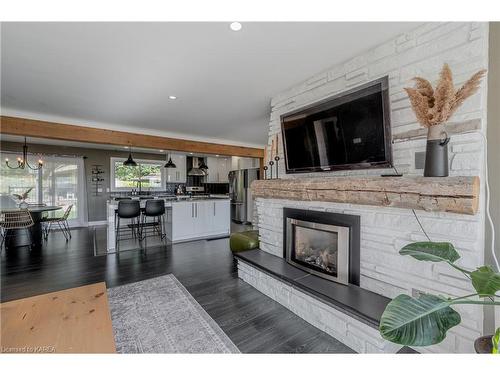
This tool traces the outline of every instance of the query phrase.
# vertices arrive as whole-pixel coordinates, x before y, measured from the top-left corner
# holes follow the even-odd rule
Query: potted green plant
[[[381,318],[379,330],[384,339],[399,344],[409,346],[428,346],[440,343],[445,339],[447,331],[461,322],[460,314],[452,308],[453,305],[464,304],[491,305],[499,306],[500,302],[494,299],[500,297],[497,293],[500,289],[500,273],[496,272],[489,266],[482,266],[473,271],[462,268],[455,263],[461,257],[452,244],[447,242],[416,242],[407,245],[398,252],[402,255],[408,255],[420,261],[439,262],[444,262],[465,275],[471,282],[475,292],[462,297],[454,298],[429,294],[421,294],[416,298],[406,295],[399,295],[388,304]],[[478,352],[498,353],[498,347],[500,336],[500,328],[495,335],[484,336],[476,340],[475,347]]]
[[[25,202],[25,201],[28,197],[29,193],[32,191],[33,187],[31,187],[23,193],[21,194],[12,194],[13,197],[19,201],[18,206],[20,208],[24,209],[28,207],[28,203]]]

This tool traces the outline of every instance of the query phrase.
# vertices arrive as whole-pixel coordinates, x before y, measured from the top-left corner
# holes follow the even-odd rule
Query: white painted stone
[[[444,62],[449,64],[454,74],[455,83],[458,87],[475,72],[488,65],[488,23],[426,23],[412,31],[398,36],[364,53],[314,76],[274,97],[271,102],[272,110],[270,118],[269,135],[280,133],[280,115],[319,101],[388,74],[392,129],[393,134],[419,128],[403,88],[413,86],[412,78],[417,75],[425,77],[434,83]],[[401,209],[315,202],[257,199],[256,203],[262,250],[277,256],[283,257],[283,231],[282,212],[283,206],[359,215],[361,219],[361,287],[392,298],[401,293],[410,293],[414,290],[453,296],[466,295],[470,290],[470,284],[462,274],[444,264],[431,264],[417,261],[409,257],[399,255],[399,250],[409,242],[426,240],[411,211]],[[279,286],[272,280],[239,265],[240,277],[293,311],[304,319],[360,352],[389,352],[388,343],[382,340],[378,341],[372,331],[336,311],[329,311],[308,296],[303,298],[291,288]],[[484,199],[481,199],[480,214],[474,216],[416,211],[431,240],[452,242],[462,255],[457,264],[473,269],[484,262]],[[479,133],[453,134],[449,147],[450,159],[450,175],[478,175],[483,185],[484,177],[483,143]],[[442,344],[417,350],[424,352],[471,352],[473,340],[481,334],[483,315],[482,308],[467,306],[456,307],[462,316],[462,323],[453,329]],[[394,163],[398,169],[412,175],[422,175],[422,170],[414,170],[414,153],[425,151],[426,139],[417,139],[393,143]],[[478,119],[486,126],[487,85],[482,85],[478,93],[468,100],[454,115],[451,121]],[[378,175],[393,171],[382,169],[289,175],[285,174],[284,163],[280,163],[280,178],[342,176]]]

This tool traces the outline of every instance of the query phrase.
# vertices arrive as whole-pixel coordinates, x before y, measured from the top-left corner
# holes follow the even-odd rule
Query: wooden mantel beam
[[[479,177],[475,176],[431,177],[418,177],[414,176],[396,177],[353,177],[294,178],[286,179],[260,180],[253,181],[251,188],[254,198],[283,199],[301,201],[330,202],[389,207],[416,209],[434,212],[449,212],[472,215],[477,213],[479,201]]]
[[[73,125],[6,116],[1,116],[0,129],[0,133],[21,136],[51,139],[102,144],[107,144],[143,148],[162,149],[172,151],[192,152],[197,153],[260,158],[264,158],[264,149],[245,147],[188,140],[141,134]]]

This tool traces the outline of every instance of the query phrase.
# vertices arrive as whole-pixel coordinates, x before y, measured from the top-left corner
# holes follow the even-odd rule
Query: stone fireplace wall
[[[427,23],[344,63],[318,74],[273,98],[269,132],[269,147],[275,134],[280,134],[280,115],[383,76],[389,75],[392,135],[419,128],[403,88],[412,86],[411,78],[418,75],[435,81],[444,62],[449,64],[453,72],[456,86],[461,84],[475,72],[488,66],[488,23]],[[398,254],[399,248],[412,241],[426,240],[411,210],[346,204],[301,202],[258,198],[256,202],[262,250],[278,256],[283,256],[283,233],[282,208],[287,207],[360,215],[361,219],[361,287],[392,298],[401,293],[416,295],[420,291],[456,296],[471,293],[469,283],[460,273],[444,265],[420,262]],[[462,255],[461,266],[473,268],[483,263],[484,257],[484,187],[482,186],[479,213],[474,216],[416,211],[432,241],[451,241]],[[486,82],[480,91],[467,101],[453,117],[454,122],[473,120],[480,124],[480,130],[453,135],[450,144],[450,175],[478,175],[484,181],[483,149],[481,132],[486,133]],[[483,333],[483,308],[466,304],[457,308],[462,316],[462,323],[450,331],[444,343],[431,347],[417,349],[423,352],[473,352],[473,340]],[[423,175],[423,170],[415,168],[415,153],[425,151],[425,138],[394,142],[393,147],[394,162],[400,172],[411,175]],[[280,178],[335,175],[380,175],[383,170],[347,171],[287,175],[281,161]],[[283,160],[282,138],[279,138],[279,154]]]

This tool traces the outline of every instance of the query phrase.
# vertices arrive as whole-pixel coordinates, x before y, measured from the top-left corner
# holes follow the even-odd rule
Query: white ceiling
[[[244,23],[241,31],[233,33],[225,23],[2,23],[1,38],[1,102],[3,114],[31,116],[46,120],[125,130],[192,139],[250,145],[266,144],[271,97],[276,94],[335,64],[340,63],[401,33],[416,27],[414,23]],[[176,95],[178,100],[168,100],[169,95]]]

